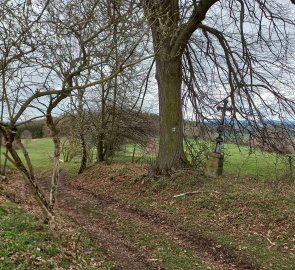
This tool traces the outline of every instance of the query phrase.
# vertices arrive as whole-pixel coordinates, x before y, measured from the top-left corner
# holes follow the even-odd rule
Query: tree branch
[[[201,0],[198,5],[196,5],[192,14],[190,18],[186,24],[184,24],[180,27],[180,31],[173,43],[174,43],[171,51],[171,56],[174,56],[179,54],[185,49],[186,45],[192,34],[198,27],[200,23],[204,20],[206,15],[208,11],[218,0]]]

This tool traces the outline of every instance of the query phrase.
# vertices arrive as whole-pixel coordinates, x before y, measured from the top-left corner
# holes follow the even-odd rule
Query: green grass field
[[[277,180],[290,178],[290,169],[289,158],[286,156],[258,151],[257,149],[254,153],[249,153],[249,148],[244,146],[239,147],[233,144],[224,144],[224,175],[244,176],[248,176],[253,178]],[[47,138],[43,139],[35,139],[26,146],[33,164],[37,170],[47,170],[51,168],[52,162],[48,157],[53,155],[53,144],[51,139]],[[135,156],[134,160],[140,162],[146,162],[151,163],[155,161],[155,155],[145,155],[140,147],[136,146]],[[115,158],[116,159],[127,161],[131,161],[134,147],[133,145],[126,145],[123,149]],[[79,158],[75,158],[72,162],[62,163],[61,167],[71,174],[75,174],[79,167]],[[294,165],[295,161],[294,157],[292,157],[292,165],[294,172],[295,170]],[[208,149],[212,149],[212,145],[208,145]]]
[[[290,178],[290,167],[288,161],[289,158],[287,156],[271,153],[261,152],[260,150],[256,150],[254,153],[250,153],[248,148],[244,146],[240,147],[232,144],[226,144],[224,147],[225,155],[224,168],[225,174],[240,176],[249,176],[253,178],[262,179],[282,180],[285,179]]]
[[[257,150],[251,153],[249,148],[245,146],[238,146],[234,144],[224,144],[224,175],[244,176],[248,176],[253,178],[262,179],[280,180],[290,178],[290,172],[289,157],[287,156],[271,153],[263,152],[257,149]],[[119,154],[117,158],[122,160],[131,161],[134,147],[133,145],[127,145]],[[136,146],[135,161],[138,160],[141,162],[154,162],[155,158],[155,155],[151,156],[144,156],[139,146]],[[212,143],[200,142],[200,145],[196,146],[195,152],[198,152],[200,147],[204,148],[204,144],[206,144],[206,149],[212,151],[214,146]],[[292,159],[293,171],[295,171],[295,155]],[[206,160],[205,155],[200,159]]]
[[[29,153],[30,158],[32,162],[32,163],[37,170],[42,171],[51,169],[52,165],[52,160],[50,160],[49,156],[53,157],[53,143],[51,139],[49,138],[46,138],[42,139],[33,139],[29,144],[25,145],[26,148]],[[73,175],[73,174],[77,173],[79,166],[79,160],[76,159],[71,162],[65,163],[61,163],[61,167],[71,174]],[[21,157],[23,158],[23,156],[20,150],[17,151],[19,152]],[[12,165],[12,164],[8,162],[8,165],[11,169]],[[1,155],[2,161],[2,165],[4,159],[3,155]]]

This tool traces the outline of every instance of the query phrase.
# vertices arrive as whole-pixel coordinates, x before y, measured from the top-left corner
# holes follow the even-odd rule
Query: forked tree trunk
[[[12,132],[8,131],[4,134],[6,143],[6,147],[11,157],[6,156],[15,166],[23,175],[29,187],[32,191],[40,205],[43,211],[45,217],[49,222],[54,220],[54,214],[45,196],[39,186],[36,180],[31,161],[27,152],[20,139],[16,139],[17,142],[21,149],[24,156],[24,161],[20,158],[16,150],[14,149],[13,144],[15,137],[16,132]],[[27,164],[25,166],[24,162]]]
[[[181,168],[188,164],[183,148],[183,121],[181,101],[181,86],[182,82],[181,61],[181,55],[173,58],[167,58],[163,52],[160,56],[156,57],[156,77],[158,84],[159,92],[159,98],[160,130],[159,149],[157,167],[160,173],[167,173],[171,170]]]

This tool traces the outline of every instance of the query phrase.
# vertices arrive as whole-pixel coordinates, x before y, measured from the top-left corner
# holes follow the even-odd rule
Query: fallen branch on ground
[[[190,191],[192,192],[187,192],[175,195],[172,197],[175,198],[182,197],[183,196],[196,194],[201,193],[211,193],[220,194],[220,192],[214,191]]]

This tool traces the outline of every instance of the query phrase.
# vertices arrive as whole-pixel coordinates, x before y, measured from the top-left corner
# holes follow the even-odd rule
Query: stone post
[[[216,139],[216,143],[215,147],[214,152],[209,154],[209,159],[207,163],[207,165],[205,169],[205,175],[211,177],[216,177],[222,175],[223,171],[223,168],[224,156],[222,152],[223,138],[224,133],[226,129],[225,122],[226,111],[232,111],[232,107],[228,107],[227,104],[228,102],[226,98],[224,101],[223,99],[223,106],[218,106],[217,110],[222,110],[221,120],[221,124],[217,127],[218,136]]]
[[[211,177],[216,177],[222,175],[223,171],[223,167],[224,157],[222,153],[210,153],[209,155],[209,159],[207,163],[207,165],[205,169],[205,175]]]

